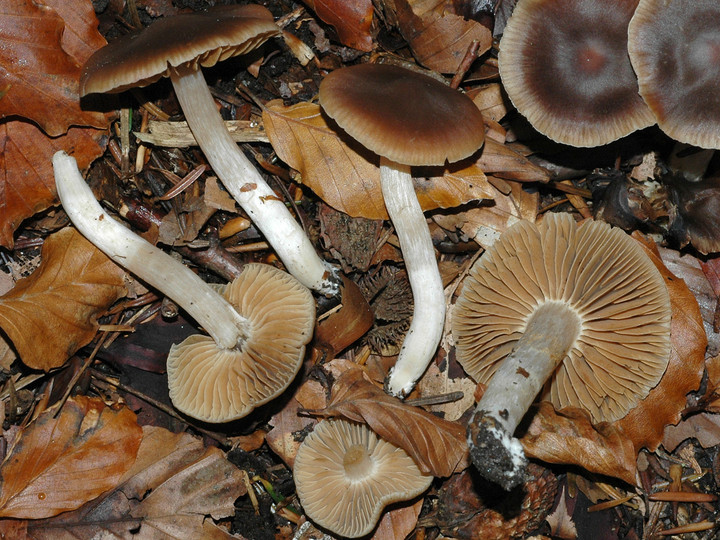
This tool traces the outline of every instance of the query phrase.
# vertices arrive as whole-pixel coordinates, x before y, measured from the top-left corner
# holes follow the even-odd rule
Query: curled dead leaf
[[[78,396],[68,400],[56,418],[54,409],[47,410],[23,430],[0,469],[0,516],[31,519],[45,518],[77,508],[117,485],[135,461],[143,432],[137,424],[135,414],[125,408],[113,410],[97,399]]]
[[[467,466],[467,447],[465,429],[463,425],[445,420],[431,414],[420,408],[407,405],[398,399],[390,396],[364,378],[362,371],[358,369],[352,369],[347,371],[335,381],[328,407],[319,414],[325,417],[341,416],[349,420],[365,423],[382,438],[396,446],[403,448],[413,459],[424,474],[432,474],[439,477],[444,477]]]
[[[97,330],[97,318],[114,302],[126,294],[124,271],[73,229],[66,228],[48,237],[43,246],[41,265],[32,275],[19,281],[11,291],[0,299],[0,326],[12,341],[24,363],[35,369],[49,370],[63,365],[72,354],[91,341]]]

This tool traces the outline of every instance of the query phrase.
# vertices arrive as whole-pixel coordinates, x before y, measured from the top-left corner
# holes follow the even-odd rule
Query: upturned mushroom
[[[394,396],[405,396],[410,392],[431,361],[442,334],[445,312],[444,292],[427,223],[414,191],[411,166],[440,166],[467,158],[479,149],[484,141],[484,123],[480,111],[468,97],[432,78],[410,70],[391,65],[363,64],[336,70],[327,75],[320,85],[319,98],[322,109],[344,132],[380,157],[381,185],[386,208],[397,233],[413,294],[414,306],[412,321],[396,362],[386,381],[386,389]]]
[[[468,427],[471,458],[481,474],[509,490],[523,481],[526,461],[520,442],[513,437],[518,425],[545,384],[540,398],[551,401],[555,408],[574,407],[585,409],[594,423],[617,420],[624,416],[658,384],[668,364],[670,349],[670,299],[662,276],[636,242],[622,231],[603,222],[587,221],[578,227],[570,214],[547,214],[540,225],[524,221],[513,225],[475,264],[464,283],[453,313],[452,328],[458,360],[470,376],[487,386]]]
[[[628,28],[628,49],[631,62],[638,78],[640,94],[656,117],[659,127],[673,139],[704,148],[720,149],[720,99],[717,94],[720,83],[720,4],[714,0],[694,0],[690,2],[678,0],[640,0]]]
[[[422,473],[405,451],[380,438],[366,426],[338,418],[320,421],[299,447],[293,467],[296,489],[304,510],[308,517],[317,524],[340,536],[354,538],[369,534],[377,524],[384,508],[389,504],[414,498],[424,492],[431,484],[433,477]]]
[[[120,92],[136,86],[145,86],[165,76],[170,78],[190,129],[214,171],[231,194],[262,232],[290,273],[308,287],[328,296],[338,296],[341,281],[335,270],[318,256],[307,236],[286,207],[232,139],[219,114],[200,68],[213,66],[216,62],[251,51],[272,37],[281,35],[268,9],[257,5],[235,5],[208,11],[163,18],[141,31],[121,37],[93,54],[84,66],[80,83],[80,94]]]
[[[87,239],[117,263],[173,300],[207,331],[209,336],[193,336],[171,349],[168,358],[168,375],[171,399],[178,409],[189,416],[208,422],[225,422],[239,418],[281,393],[296,375],[302,363],[305,347],[312,337],[315,305],[311,293],[292,276],[267,265],[248,265],[222,296],[189,269],[113,219],[104,211],[83,179],[73,158],[61,151],[53,156],[55,180],[60,201],[74,225]]]
[[[587,147],[603,145],[655,123],[655,119],[638,92],[638,83],[627,53],[627,29],[638,0],[612,0],[601,2],[593,0],[521,0],[516,6],[502,36],[498,57],[500,74],[505,90],[518,111],[527,118],[534,128],[554,141],[578,147]]]

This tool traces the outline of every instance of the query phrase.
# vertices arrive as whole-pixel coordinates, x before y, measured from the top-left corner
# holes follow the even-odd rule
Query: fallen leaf
[[[321,20],[334,27],[342,44],[366,52],[371,52],[373,44],[370,31],[373,17],[373,5],[371,0],[303,0],[310,8],[314,10]]]
[[[63,365],[72,354],[92,340],[98,328],[97,319],[112,303],[126,294],[124,271],[73,229],[67,227],[47,238],[42,249],[42,262],[39,268],[28,277],[19,281],[11,291],[0,299],[0,325],[13,343],[24,363],[34,369],[49,370]]]
[[[72,128],[64,136],[52,139],[45,136],[43,132],[33,124],[21,121],[11,121],[0,124],[0,245],[12,248],[14,243],[13,233],[23,220],[58,203],[51,160],[53,154],[59,150],[72,151],[81,169],[85,169],[104,152],[100,142],[106,136],[103,130]]]
[[[17,0],[12,2],[4,2],[0,8],[0,94],[0,117],[17,116],[36,122],[49,136],[57,136],[66,132],[70,125],[94,126],[100,128],[107,126],[107,119],[103,113],[81,110],[78,90],[80,67],[89,51],[95,48],[99,37],[91,33],[90,44],[83,49],[79,44],[88,37],[88,32],[83,32],[78,25],[71,26],[74,39],[67,38],[63,41],[65,22],[55,10],[40,1],[26,0]],[[67,12],[82,14],[86,23],[97,26],[91,2],[83,0],[68,3]],[[64,49],[63,44],[69,48],[69,52]]]
[[[703,448],[712,448],[720,443],[720,414],[707,412],[697,413],[675,425],[670,425],[665,428],[662,444],[665,449],[669,452],[673,452],[682,442],[689,438],[695,438]]]
[[[552,535],[565,540],[573,540],[577,538],[577,532],[576,527],[567,507],[566,500],[566,493],[564,487],[560,496],[560,500],[555,511],[546,518],[550,526]]]
[[[513,149],[509,146],[498,142],[491,138],[487,138],[476,163],[485,173],[508,180],[527,182],[538,182],[545,183],[550,180],[550,173],[545,169],[533,163],[526,157]]]
[[[0,470],[2,481],[0,485],[0,516],[31,519],[45,518],[77,508],[117,485],[135,461],[142,434],[133,413],[127,409],[113,410],[97,399],[78,396],[67,401],[56,418],[54,408],[44,412],[20,434]]]
[[[429,411],[441,413],[446,420],[453,421],[459,420],[468,409],[474,406],[474,392],[477,385],[468,377],[451,378],[447,368],[448,362],[444,362],[445,368],[442,372],[433,361],[419,381],[417,387],[421,397],[446,394],[459,391],[463,393],[463,398],[447,403],[427,406]]]
[[[122,538],[155,539],[183,538],[226,539],[237,538],[212,523],[206,516],[220,519],[234,514],[234,501],[246,492],[241,481],[241,471],[227,461],[222,452],[216,448],[204,448],[201,442],[188,434],[175,434],[161,428],[146,425],[142,430],[142,439],[135,464],[124,476],[116,488],[76,510],[49,519],[26,522],[8,520],[0,521],[0,532],[24,530],[29,538],[37,539],[74,538],[97,538],[118,539]]]
[[[465,467],[467,457],[466,428],[460,424],[441,419],[419,408],[406,405],[398,399],[390,396],[364,378],[361,369],[351,369],[339,377],[333,385],[331,398],[327,408],[320,414],[325,417],[341,416],[349,420],[365,423],[380,437],[396,446],[400,447],[410,455],[423,473],[441,477],[450,476],[456,469]]]
[[[378,524],[369,540],[393,540],[401,538],[407,538],[413,531],[417,525],[419,515],[422,508],[424,499],[422,497],[411,504],[404,503],[395,504],[384,510],[381,518]]]
[[[317,104],[304,102],[288,107],[284,106],[280,100],[268,102],[263,112],[263,121],[269,139],[278,156],[302,175],[302,181],[330,206],[353,217],[363,217],[369,219],[388,219],[381,191],[380,180],[379,157],[353,141],[346,142],[346,137],[330,127]],[[440,208],[452,208],[473,200],[484,199],[492,196],[492,189],[479,165],[466,161],[448,166],[441,177],[415,178],[415,188],[419,203],[424,211]],[[439,168],[423,169],[430,174],[438,174]]]
[[[671,326],[671,354],[667,370],[658,385],[624,417],[613,423],[603,423],[593,426],[584,412],[577,409],[567,409],[557,412],[547,403],[541,403],[521,441],[528,455],[547,462],[578,465],[589,471],[619,478],[631,484],[635,482],[636,461],[638,452],[644,447],[653,452],[661,444],[666,426],[679,423],[687,399],[685,395],[699,387],[704,368],[704,355],[707,342],[702,324],[702,318],[696,301],[683,281],[675,277],[662,263],[652,242],[637,237],[641,245],[663,276],[670,295],[672,313]]]
[[[511,189],[511,194],[506,196],[493,187],[493,202],[464,211],[445,215],[439,214],[432,216],[436,223],[446,230],[453,232],[460,231],[469,238],[474,240],[485,249],[490,248],[503,232],[515,223],[523,219],[534,222],[538,213],[539,197],[538,193],[530,193],[526,191],[517,183],[510,183]]]
[[[479,41],[478,55],[482,55],[489,50],[492,44],[492,33],[488,28],[473,20],[469,20],[454,13],[453,3],[445,0],[385,0],[386,9],[391,10],[400,32],[410,46],[419,63],[430,69],[443,73],[454,73],[458,68],[472,42]]]

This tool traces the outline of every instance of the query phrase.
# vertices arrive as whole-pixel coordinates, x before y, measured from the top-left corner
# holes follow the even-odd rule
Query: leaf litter
[[[11,538],[105,537],[110,538],[304,538],[322,534],[304,517],[291,480],[294,455],[318,416],[339,416],[369,425],[378,435],[407,450],[420,467],[438,477],[424,496],[386,511],[371,537],[489,538],[541,534],[580,539],[593,523],[587,500],[662,489],[673,462],[685,465],[683,509],[697,522],[712,516],[691,497],[716,490],[718,470],[711,456],[717,446],[719,301],[715,255],[701,256],[666,239],[660,260],[654,240],[643,240],[671,290],[673,355],[666,376],[636,410],[614,424],[593,426],[583,412],[538,404],[522,439],[528,454],[554,468],[534,470],[521,495],[504,495],[480,481],[466,462],[465,427],[475,388],[455,360],[450,335],[444,341],[427,375],[404,403],[383,393],[382,384],[410,320],[409,299],[364,286],[403,273],[402,255],[382,202],[376,157],[336,136],[312,99],[325,72],[359,60],[366,51],[390,61],[414,59],[423,69],[457,80],[486,116],[485,148],[462,166],[418,171],[416,191],[431,220],[434,245],[447,275],[449,305],[475,255],[515,222],[554,210],[589,216],[607,170],[629,176],[649,154],[620,148],[562,154],[522,130],[502,92],[492,40],[492,11],[474,11],[456,2],[333,0],[290,8],[282,1],[268,3],[276,18],[315,52],[302,66],[287,50],[276,46],[253,70],[217,74],[213,91],[225,117],[235,123],[235,138],[256,157],[325,259],[340,264],[375,309],[374,334],[334,347],[327,331],[309,352],[300,377],[284,396],[229,426],[201,425],[177,413],[168,399],[162,359],[174,336],[192,329],[172,304],[132,280],[72,230],[57,204],[50,159],[55,150],[71,151],[103,202],[136,229],[190,264],[208,281],[220,283],[239,273],[246,262],[279,263],[254,226],[235,226],[236,208],[208,174],[172,197],[163,197],[177,181],[206,163],[187,132],[180,133],[166,119],[180,112],[167,86],[136,94],[137,103],[125,104],[125,122],[113,115],[119,104],[111,98],[78,100],[77,79],[82,62],[108,39],[178,11],[168,0],[139,0],[122,13],[113,2],[94,15],[91,1],[19,1],[1,8],[0,41],[6,61],[0,72],[0,226],[1,264],[6,275],[24,257],[40,257],[40,266],[0,298],[0,326],[12,348],[0,365],[0,414],[4,447],[0,476],[0,532]],[[610,501],[604,522],[629,539],[677,525],[672,515],[631,503]],[[129,130],[147,133],[146,118],[165,126],[139,146]],[[665,142],[652,132],[644,141],[661,161]],[[20,19],[36,40],[13,40]],[[501,30],[511,2],[501,2],[495,31]],[[389,322],[398,327],[379,337],[376,330]],[[653,182],[657,169],[646,169],[643,182]],[[205,3],[189,1],[187,9],[205,8]]]

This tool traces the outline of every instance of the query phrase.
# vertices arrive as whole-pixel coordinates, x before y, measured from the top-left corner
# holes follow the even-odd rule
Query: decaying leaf
[[[0,516],[31,519],[45,518],[77,508],[117,485],[135,461],[143,431],[137,424],[134,413],[125,408],[114,410],[105,406],[101,400],[79,396],[68,400],[55,419],[55,408],[44,412],[20,434],[0,469]]]
[[[396,21],[400,32],[407,41],[418,61],[427,68],[443,73],[454,73],[463,59],[472,41],[479,41],[478,55],[485,53],[492,46],[492,34],[490,30],[476,21],[467,19],[454,13],[453,3],[445,0],[384,0],[387,16]]]
[[[69,29],[75,39],[63,38],[65,23],[55,9],[40,1],[18,0],[0,5],[0,91],[0,118],[15,116],[26,118],[38,124],[49,136],[57,136],[66,132],[70,125],[105,127],[108,122],[104,114],[81,109],[78,90],[80,67],[101,39],[96,29],[97,24],[91,1],[66,2],[69,13],[78,13],[91,28],[86,33],[75,23]],[[85,47],[80,46],[88,37],[93,42]]]
[[[518,221],[523,219],[534,222],[538,213],[539,197],[537,193],[532,194],[523,190],[521,186],[515,183],[511,183],[511,192],[509,196],[505,196],[493,187],[493,198],[494,202],[465,211],[444,215],[436,215],[432,218],[443,228],[452,232],[460,231],[469,238],[474,240],[485,249],[489,248],[505,230]]]
[[[576,464],[592,472],[620,478],[630,483],[635,483],[636,457],[642,447],[654,451],[662,443],[665,426],[678,423],[682,411],[686,405],[686,394],[698,388],[703,373],[705,348],[707,343],[697,302],[684,283],[669,272],[657,255],[652,244],[639,242],[663,276],[670,294],[672,312],[671,329],[671,355],[667,370],[660,382],[642,401],[623,418],[611,424],[605,423],[593,426],[584,412],[574,409],[566,409],[556,413],[548,403],[541,403],[525,435],[521,440],[528,455],[552,463]]]
[[[124,271],[73,229],[66,228],[48,237],[43,246],[41,266],[30,276],[17,282],[16,287],[0,299],[0,326],[12,341],[24,363],[35,369],[49,370],[63,365],[72,354],[91,341],[97,330],[97,318],[114,302],[126,294]]]
[[[345,372],[333,385],[331,399],[327,407],[321,414],[326,417],[341,416],[347,419],[367,424],[374,432],[387,441],[402,448],[412,457],[423,473],[441,477],[448,476],[458,469],[464,467],[467,457],[467,449],[465,427],[460,424],[441,419],[419,408],[406,405],[398,399],[390,396],[364,378],[361,370],[353,369]]]
[[[568,510],[566,502],[566,493],[564,487],[560,496],[558,505],[554,512],[547,517],[548,524],[550,525],[553,536],[566,540],[573,540],[577,538],[577,530],[574,522]]]
[[[53,154],[59,150],[72,151],[81,169],[87,168],[103,151],[99,141],[105,136],[103,130],[72,128],[65,135],[52,139],[45,136],[42,131],[33,124],[21,121],[10,121],[0,124],[0,245],[10,248],[14,245],[13,233],[23,220],[57,203],[57,198],[51,161]]]
[[[487,137],[476,164],[487,174],[508,180],[527,182],[540,182],[545,183],[550,180],[550,173],[545,169],[533,163],[527,158],[507,145],[498,142],[491,138]]]
[[[228,462],[218,448],[205,448],[200,441],[188,434],[175,434],[161,428],[146,426],[142,430],[142,439],[135,463],[116,484],[115,489],[73,511],[49,519],[26,522],[7,520],[0,522],[0,533],[10,531],[17,535],[12,538],[105,538],[109,539],[132,538],[144,539],[175,538],[231,539],[236,538],[210,521],[205,516],[221,519],[234,513],[234,501],[245,492],[240,470]]]
[[[334,27],[340,40],[345,45],[366,52],[371,51],[373,45],[370,31],[373,17],[373,5],[371,0],[302,0],[314,10],[320,19]]]
[[[363,217],[369,219],[388,219],[383,200],[380,183],[379,158],[358,144],[341,137],[336,131],[329,127],[317,104],[303,102],[287,108],[278,100],[267,103],[263,113],[263,121],[268,136],[278,156],[301,173],[303,182],[330,206],[353,217]],[[475,164],[464,161],[446,168],[441,177],[415,178],[415,188],[419,203],[424,211],[440,208],[452,208],[473,200],[489,198],[493,192],[481,168]],[[438,168],[426,169],[431,174],[438,174]]]

